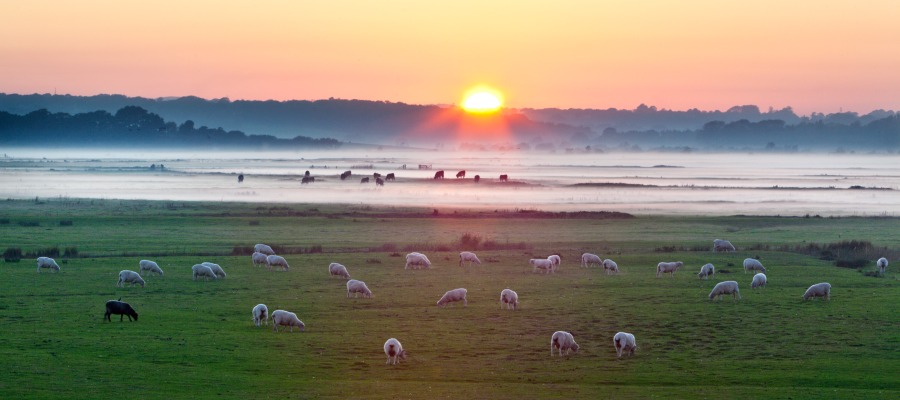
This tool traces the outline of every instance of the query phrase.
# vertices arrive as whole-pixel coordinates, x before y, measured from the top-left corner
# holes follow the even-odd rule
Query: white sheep
[[[285,258],[280,256],[274,255],[267,255],[267,261],[268,269],[270,270],[275,266],[279,267],[284,271],[289,270],[289,265]]]
[[[211,278],[216,281],[218,278],[214,271],[209,267],[205,265],[201,264],[197,264],[192,267],[192,274],[193,280],[197,280],[198,277],[203,277],[207,278]]]
[[[466,297],[467,293],[467,289],[463,288],[458,288],[451,290],[447,291],[441,298],[441,299],[437,301],[437,305],[442,307],[449,303],[461,301],[464,302],[464,306],[467,306],[467,301]]]
[[[146,270],[149,273],[155,273],[161,276],[164,274],[162,270],[157,263],[149,260],[139,260],[139,270],[142,276]]]
[[[603,259],[598,256],[598,255],[590,253],[583,253],[581,257],[581,266],[585,268],[589,268],[592,264],[597,264],[598,267],[602,265]]]
[[[738,287],[738,283],[735,281],[723,281],[716,284],[712,290],[709,295],[709,299],[713,301],[716,297],[720,298],[725,295],[730,294],[735,298],[739,300],[741,298]]]
[[[552,271],[554,271],[558,270],[561,263],[561,259],[559,255],[551,255],[546,258],[551,261],[552,265]]]
[[[624,332],[619,332],[614,335],[613,341],[615,349],[617,354],[617,357],[621,357],[623,353],[630,355],[634,355],[637,346],[634,335],[630,333]]]
[[[766,270],[758,260],[751,258],[746,258],[743,263],[744,272],[761,272],[765,274]]]
[[[208,262],[206,262],[200,263],[210,268],[214,273],[217,277],[224,278],[226,277],[226,274],[220,265],[214,263]]]
[[[513,310],[517,309],[518,301],[518,296],[516,292],[508,288],[501,291],[500,300],[500,308],[502,309],[505,304],[507,309],[513,309]]]
[[[767,282],[767,278],[765,274],[761,273],[758,273],[754,275],[754,276],[751,283],[751,289],[754,289],[758,287],[766,287]]]
[[[260,327],[261,323],[265,323],[266,327],[268,324],[268,307],[264,304],[259,304],[254,306],[252,310],[252,319],[256,327]]]
[[[714,264],[708,263],[704,265],[701,268],[700,272],[698,274],[698,278],[703,279],[708,279],[709,276],[714,276],[715,274],[715,269],[713,265]]]
[[[660,277],[664,273],[671,273],[671,275],[674,279],[674,275],[678,268],[683,267],[683,262],[679,261],[674,262],[662,262],[658,263],[656,277]]]
[[[459,266],[462,267],[464,263],[468,262],[470,266],[474,263],[480,265],[481,265],[481,261],[480,261],[475,253],[466,251],[464,251],[459,253]]]
[[[718,239],[713,240],[714,247],[713,250],[715,252],[723,251],[728,252],[732,252],[737,251],[733,245],[730,241]]]
[[[888,265],[888,261],[886,258],[882,257],[877,260],[876,265],[881,275],[882,274],[883,275]]]
[[[254,251],[257,252],[262,253],[266,255],[274,255],[276,254],[274,250],[269,246],[265,244],[256,244],[254,247]]]
[[[290,331],[293,332],[293,327],[299,327],[300,331],[305,331],[305,324],[299,319],[295,313],[283,310],[275,310],[271,315],[273,323],[273,328],[275,332],[279,331],[278,326],[286,326],[290,327]]]
[[[258,252],[254,252],[251,257],[253,266],[264,266],[268,267],[267,256],[266,254]]]
[[[575,341],[573,336],[571,333],[563,331],[557,331],[552,334],[550,343],[551,357],[553,356],[554,349],[557,349],[560,356],[564,355],[568,355],[570,349],[573,353],[577,353],[579,346]]]
[[[533,272],[535,272],[539,269],[545,271],[553,272],[553,268],[552,261],[548,259],[530,259],[529,262],[533,267]]]
[[[134,284],[140,284],[142,288],[145,286],[145,282],[142,278],[137,272],[129,270],[121,270],[118,276],[118,280],[116,284],[117,287],[124,287],[125,283],[130,283],[130,286],[134,286]]]
[[[831,285],[825,281],[821,283],[815,284],[809,287],[804,294],[803,297],[804,300],[808,300],[809,298],[822,297],[826,300],[830,300]]]
[[[350,279],[350,275],[347,269],[344,265],[337,263],[330,263],[328,269],[331,277],[338,276],[342,277],[346,279]]]
[[[406,257],[406,262],[405,269],[409,269],[411,265],[416,269],[415,267],[420,266],[426,268],[426,269],[431,267],[431,263],[429,259],[424,254],[416,252],[411,252]]]
[[[363,281],[353,279],[347,280],[347,297],[350,298],[353,293],[355,299],[361,293],[365,298],[369,298],[373,297],[373,294]]]
[[[401,343],[395,338],[390,338],[385,342],[384,347],[384,351],[388,358],[386,364],[394,365],[398,364],[400,360],[405,360],[407,356],[407,352],[403,349]]]
[[[60,269],[59,265],[58,265],[53,258],[47,257],[37,257],[37,272],[40,273],[42,268],[46,268],[55,271],[59,271]]]
[[[619,269],[617,263],[614,261],[610,259],[605,259],[602,264],[605,271],[607,275],[611,273],[619,273]]]

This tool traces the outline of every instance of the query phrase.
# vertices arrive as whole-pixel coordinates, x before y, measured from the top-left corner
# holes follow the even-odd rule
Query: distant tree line
[[[128,147],[136,145],[158,147],[227,148],[231,147],[250,148],[268,148],[303,147],[336,148],[342,144],[338,140],[330,138],[312,138],[304,136],[297,136],[291,139],[279,138],[269,135],[248,135],[241,131],[234,130],[228,131],[222,128],[197,127],[191,119],[179,125],[137,106],[125,106],[112,114],[106,111],[95,111],[71,115],[63,112],[55,113],[42,109],[21,115],[0,111],[0,145],[33,145],[91,147],[107,146]]]

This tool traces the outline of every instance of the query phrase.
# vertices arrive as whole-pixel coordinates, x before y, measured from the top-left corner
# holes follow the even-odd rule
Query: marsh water
[[[830,215],[900,216],[900,154],[730,153],[652,153],[648,152],[598,153],[478,152],[354,149],[323,151],[213,152],[162,151],[4,149],[0,153],[0,199],[41,198],[80,198],[301,203],[340,203],[358,205],[386,205],[443,208],[566,211],[616,211],[636,214],[763,215]],[[397,179],[377,187],[373,173],[394,173]],[[316,182],[300,183],[307,170]],[[438,169],[446,172],[443,180],[432,179]],[[351,177],[341,181],[340,173],[351,170]],[[464,179],[454,178],[459,170],[467,171]],[[500,174],[508,175],[508,182],[499,182]],[[368,184],[359,183],[362,177],[370,177]],[[477,174],[482,179],[477,184],[472,178]]]

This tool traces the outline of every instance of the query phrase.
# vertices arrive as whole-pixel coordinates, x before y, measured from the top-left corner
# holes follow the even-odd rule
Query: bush
[[[73,221],[71,220],[61,220],[59,223],[60,226],[73,226]]]
[[[7,248],[3,255],[6,262],[19,262],[22,257],[22,252],[20,248]]]
[[[473,250],[477,250],[483,239],[482,237],[476,234],[468,233],[469,232],[462,234],[459,240],[460,247]]]
[[[10,220],[9,219],[3,218],[4,219],[0,219],[0,225],[5,225],[10,224]]]
[[[78,251],[77,247],[72,246],[74,247],[65,247],[63,256],[66,257],[77,257],[78,255]]]
[[[381,261],[378,259],[370,258],[372,259],[367,259],[364,261],[368,264],[381,264]]]
[[[40,225],[39,221],[20,221],[17,223],[21,226],[26,227],[35,227],[40,226]]]
[[[260,225],[260,222],[257,220],[250,220],[249,222],[249,226],[256,226]]]
[[[238,256],[248,256],[253,254],[254,250],[254,248],[249,246],[234,246],[232,250],[231,255]]]

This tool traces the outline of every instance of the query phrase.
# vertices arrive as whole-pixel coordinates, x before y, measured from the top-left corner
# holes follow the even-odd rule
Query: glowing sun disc
[[[475,91],[468,95],[467,95],[462,104],[463,109],[469,112],[493,112],[499,110],[502,105],[502,101],[499,95],[488,91]]]

